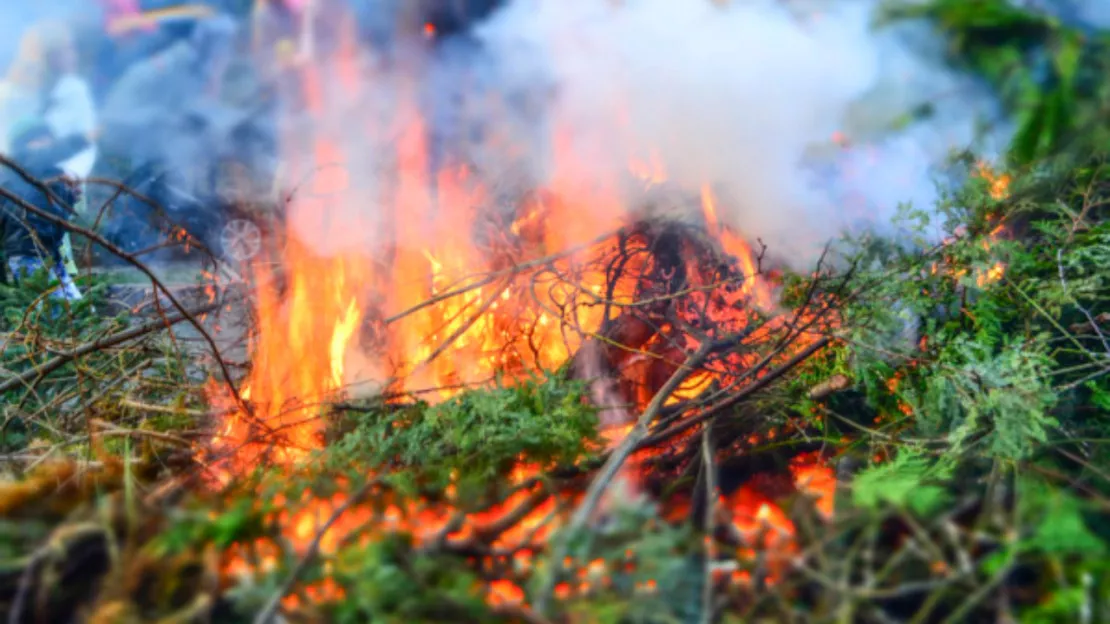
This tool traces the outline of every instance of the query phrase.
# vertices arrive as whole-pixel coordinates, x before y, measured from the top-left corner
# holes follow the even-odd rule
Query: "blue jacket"
[[[57,217],[68,220],[72,206],[78,197],[66,182],[58,179],[64,172],[57,165],[51,164],[88,144],[84,136],[59,141],[58,145],[32,159],[15,160],[32,176],[41,181],[53,180],[47,185],[50,191],[60,202],[55,202],[39,188],[22,178],[17,172],[7,169],[0,173],[0,188],[41,210]],[[0,244],[6,257],[23,256],[49,256],[57,260],[66,230],[61,225],[25,209],[18,203],[0,195]]]

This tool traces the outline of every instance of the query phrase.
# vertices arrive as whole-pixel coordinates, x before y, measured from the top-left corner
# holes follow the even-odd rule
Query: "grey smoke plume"
[[[820,246],[844,228],[884,227],[901,201],[924,207],[935,201],[937,176],[948,152],[975,144],[977,120],[999,117],[995,102],[982,84],[945,66],[939,40],[923,24],[876,31],[870,26],[879,0],[512,0],[476,31],[485,49],[446,45],[426,59],[416,46],[394,45],[395,76],[365,80],[370,96],[327,112],[337,137],[344,140],[352,179],[373,187],[378,164],[388,160],[391,138],[375,142],[349,130],[370,126],[402,82],[423,82],[425,117],[447,138],[459,131],[455,99],[476,82],[514,102],[516,116],[477,109],[476,115],[498,116],[527,148],[532,174],[542,180],[560,174],[551,168],[549,130],[572,140],[555,162],[575,162],[577,183],[608,182],[628,175],[629,160],[657,160],[673,183],[694,191],[709,183],[718,189],[727,222],[750,237],[761,237],[777,255],[805,263]],[[34,19],[64,16],[92,25],[100,18],[92,0],[9,0],[0,11],[0,60],[10,60],[21,33]],[[357,3],[364,33],[377,43],[418,35],[420,1],[366,0]],[[1038,0],[1040,4],[1073,21],[1108,21],[1101,0]],[[350,200],[351,210],[374,211],[377,189],[369,187]],[[997,152],[1007,137],[1005,125],[978,145],[987,155]],[[908,111],[930,104],[933,115],[894,128]],[[582,206],[583,223],[600,216],[598,206]],[[320,240],[322,249],[367,241]],[[834,146],[833,136],[845,136],[850,147]],[[148,135],[155,142],[172,133]],[[498,152],[483,157],[497,161]]]
[[[672,182],[694,190],[708,183],[725,190],[728,222],[751,237],[760,237],[781,255],[806,263],[823,243],[845,228],[881,226],[889,221],[901,201],[927,205],[935,200],[937,170],[952,149],[972,146],[977,118],[995,113],[991,97],[977,82],[944,67],[939,42],[921,26],[875,32],[871,27],[877,3],[872,0],[803,3],[772,0],[720,3],[708,1],[636,0],[621,3],[518,0],[482,28],[482,37],[495,53],[504,81],[533,81],[544,74],[559,87],[551,121],[580,139],[573,157],[599,178],[621,175],[631,158],[657,158]],[[892,131],[898,119],[925,103],[934,106],[933,116]],[[853,145],[846,149],[832,146],[833,135],[845,136]]]

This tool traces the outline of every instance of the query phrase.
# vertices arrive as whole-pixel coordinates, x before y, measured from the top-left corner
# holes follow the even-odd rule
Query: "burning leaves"
[[[343,523],[320,523],[348,503],[342,498],[302,497],[272,520],[297,553],[312,557],[307,536],[331,535],[316,546],[327,562],[337,555],[334,544],[402,532],[412,536],[414,546],[423,552],[466,553],[486,559],[508,558],[484,571],[486,599],[492,607],[523,603],[534,554],[544,552],[577,503],[587,469],[607,451],[583,391],[553,390],[550,381],[543,385],[526,383],[495,392],[466,393],[433,407],[385,403],[355,419],[355,428],[334,439],[325,455],[329,466],[346,465],[355,472],[338,480],[350,484],[369,474],[379,475],[381,491],[367,509],[348,509]],[[698,372],[663,401],[671,415],[651,431],[665,435],[654,449],[643,448],[629,464],[636,488],[656,489],[661,476],[640,459],[682,455],[694,444],[688,436],[667,434],[666,427],[684,414],[713,409],[713,397],[765,377],[796,352],[792,345],[815,328],[821,307],[792,319],[765,318],[749,306],[758,274],[743,275],[710,243],[700,243],[680,225],[644,224],[618,234],[617,241],[593,248],[596,259],[576,265],[561,259],[549,260],[534,270],[510,275],[487,304],[455,301],[483,291],[481,286],[446,297],[434,313],[454,317],[469,309],[475,316],[444,339],[456,355],[466,353],[471,332],[486,336],[500,324],[497,336],[504,342],[519,334],[521,321],[534,332],[544,318],[556,319],[549,330],[561,332],[563,349],[586,342],[568,342],[571,332],[583,332],[582,315],[589,315],[604,327],[641,327],[599,352],[602,376],[614,375],[624,387],[614,395],[638,412],[679,365],[686,348],[696,348],[711,357],[696,364]],[[313,317],[320,338],[309,342],[292,335],[282,339],[282,345],[333,345],[317,361],[313,382],[323,397],[338,388],[335,366],[337,338],[345,335],[354,308],[333,297],[335,316],[326,324]],[[267,426],[302,431],[306,442],[320,434],[311,403],[282,401],[284,413],[256,400],[254,383],[247,388]],[[520,314],[517,281],[532,280],[531,292],[549,280],[551,302],[537,315]],[[292,467],[310,457],[294,446],[292,450],[231,456],[232,467],[246,457],[269,457]],[[789,522],[771,499],[765,499],[762,521],[789,536]],[[594,289],[570,278],[606,274],[593,265],[619,267]],[[490,372],[519,376],[526,368],[513,369],[503,358],[487,362]],[[293,277],[292,302],[321,300],[301,295],[309,286]],[[787,348],[761,355],[759,347],[776,338]],[[228,569],[243,570],[242,555],[235,554]],[[743,515],[742,504],[725,503],[721,508]],[[261,438],[268,445],[283,444],[280,434]],[[618,441],[622,435],[619,421],[608,424]],[[809,476],[798,487],[829,482]],[[653,358],[664,368],[636,366]],[[605,337],[594,330],[577,341]],[[433,289],[439,263],[426,256],[432,264]],[[417,351],[416,356],[427,363],[433,354]],[[809,461],[809,472],[822,470],[815,459]],[[507,484],[516,489],[507,491],[490,483]],[[452,377],[438,377],[444,389]],[[505,308],[517,316],[497,316]],[[784,548],[777,542],[762,547]]]
[[[943,260],[931,263],[928,269],[931,275],[943,275],[957,281],[965,280],[982,290],[1000,281],[1006,273],[1006,263],[997,258],[998,244],[1011,236],[1002,215],[991,211],[985,218],[987,234],[972,237],[965,227],[958,228],[944,243],[941,249]],[[986,183],[985,193],[991,204],[1000,204],[1009,198],[1011,181],[1010,174],[998,174],[985,162],[979,161],[972,168],[972,176]],[[976,243],[979,249],[966,249],[968,241]]]
[[[270,296],[281,305],[256,309],[258,359],[243,392],[251,411],[224,405],[225,429],[202,466],[230,487],[195,494],[203,509],[174,507],[171,516],[144,505],[119,509],[141,509],[151,532],[127,533],[144,546],[118,556],[128,581],[98,604],[97,615],[106,619],[144,611],[149,587],[184,599],[159,603],[159,613],[211,613],[231,606],[251,614],[281,609],[292,619],[333,621],[395,618],[404,621],[546,621],[537,612],[544,583],[552,579],[548,617],[560,621],[594,621],[598,610],[697,621],[708,607],[753,618],[789,615],[791,604],[822,614],[857,609],[863,622],[935,598],[941,612],[954,614],[975,586],[1016,588],[989,573],[989,552],[1010,543],[1012,510],[983,507],[967,482],[954,489],[903,473],[906,434],[947,416],[945,397],[966,397],[960,427],[915,436],[927,464],[937,448],[981,451],[1032,461],[1027,453],[1052,434],[1049,359],[1020,341],[962,351],[943,331],[910,341],[912,362],[876,363],[844,350],[864,318],[854,301],[861,295],[826,268],[799,281],[784,304],[758,305],[760,287],[773,294],[780,288],[754,253],[727,252],[711,192],[693,199],[709,224],[638,222],[571,255],[531,260],[498,253],[492,270],[468,278],[442,250],[421,254],[428,299],[405,308],[438,308],[440,326],[458,316],[460,324],[438,330],[428,352],[408,355],[418,365],[440,348],[445,362],[458,353],[476,376],[501,372],[503,384],[474,391],[433,386],[453,379],[448,368],[424,370],[434,391],[418,404],[398,377],[378,399],[355,398],[345,385],[363,362],[346,344],[389,349],[406,310],[388,316],[381,301],[346,286],[380,279],[376,265],[289,249],[302,270],[259,272],[259,302]],[[661,404],[624,463],[629,489],[600,485],[602,503],[576,531],[571,521],[600,465],[637,429],[630,423],[688,357],[707,344],[710,354]],[[577,359],[593,344],[596,367],[587,375],[555,352],[562,369],[533,382],[525,374],[537,359],[495,357],[477,340],[454,350],[459,340],[491,335],[527,355],[521,340],[543,317],[556,330],[546,335]],[[904,297],[913,311],[951,300],[951,290],[921,295],[921,281],[887,279],[871,314]],[[976,332],[993,332],[990,306],[1007,288],[985,290],[945,330],[972,323]],[[880,465],[859,480],[862,496],[834,497],[845,483],[840,463],[859,454]],[[917,518],[913,492],[953,504],[938,526]],[[879,415],[856,394],[889,394],[901,402]],[[594,400],[597,377],[608,378],[612,406]],[[58,569],[84,560],[68,550],[50,563]],[[982,249],[975,239],[951,248],[954,265],[970,247]],[[599,432],[599,410],[624,415]],[[849,338],[817,359],[832,332]],[[1067,263],[1069,285],[1091,279]],[[542,234],[536,219],[517,229]],[[31,571],[37,589],[48,577]],[[566,558],[552,553],[566,539]]]
[[[729,403],[722,397],[768,380],[829,325],[820,305],[792,317],[774,310],[773,288],[751,248],[717,217],[718,200],[707,191],[699,202],[709,227],[657,218],[628,218],[608,233],[597,224],[569,228],[586,202],[604,201],[602,194],[559,189],[537,192],[507,213],[490,210],[490,192],[471,168],[448,165],[434,171],[420,120],[402,129],[388,214],[380,225],[383,253],[341,252],[322,257],[292,235],[276,269],[258,262],[254,268],[252,367],[240,393],[250,404],[241,409],[213,384],[213,403],[228,415],[206,453],[216,482],[227,485],[262,463],[296,474],[311,465],[313,457],[346,457],[362,471],[337,477],[340,483],[357,483],[374,474],[382,491],[357,504],[338,495],[286,498],[297,511],[283,509],[272,521],[297,556],[335,558],[334,543],[399,532],[410,534],[416,549],[474,553],[484,560],[501,553],[542,553],[577,502],[591,469],[628,432],[629,419],[653,402],[666,408],[665,419],[649,424],[661,440],[638,450],[626,469],[631,489],[659,484],[641,459],[688,453],[691,440],[666,428]],[[326,405],[342,401],[350,383],[371,381],[384,390],[385,398],[354,429],[334,438],[326,452],[317,453],[326,429]],[[586,394],[555,400],[527,379],[538,372],[560,369],[581,378],[603,418],[583,420]],[[292,205],[290,221],[316,235],[339,238],[351,224],[330,219],[317,201]],[[523,601],[520,585],[529,575],[488,573],[482,589],[494,606]],[[706,355],[676,388],[662,389],[695,350]],[[342,163],[340,143],[316,136],[312,150]],[[639,175],[651,187],[662,185],[667,174],[654,158]],[[495,378],[519,388],[475,394],[469,388],[488,387]],[[234,554],[229,569],[263,571]],[[489,480],[513,485],[511,493],[488,485]],[[416,395],[434,406],[407,406]],[[700,205],[695,196],[683,199],[694,213]],[[350,520],[324,521],[339,510]],[[613,384],[603,400],[600,383]],[[515,566],[531,560],[512,556]],[[347,187],[346,180],[325,185]]]

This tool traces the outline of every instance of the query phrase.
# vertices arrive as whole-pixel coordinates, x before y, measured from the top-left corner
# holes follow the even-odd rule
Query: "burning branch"
[[[326,534],[344,514],[353,507],[361,504],[374,488],[382,484],[379,479],[371,479],[357,490],[342,504],[335,509],[330,516],[317,531],[304,554],[293,569],[270,599],[253,620],[254,624],[271,624],[278,612],[282,598],[291,591],[294,585],[306,571],[309,565],[319,552],[321,542]]]
[[[664,403],[674,391],[713,352],[715,345],[705,341],[668,380],[651,401],[631,430],[610,455],[590,484],[581,503],[572,516],[566,529],[568,534],[580,530],[591,517],[605,492],[624,463],[634,451],[636,446],[648,435],[648,426],[657,416]],[[547,605],[555,584],[555,574],[550,574],[537,602],[537,610],[542,614],[547,611]],[[554,551],[553,561],[561,561],[566,555],[567,542],[563,541]]]

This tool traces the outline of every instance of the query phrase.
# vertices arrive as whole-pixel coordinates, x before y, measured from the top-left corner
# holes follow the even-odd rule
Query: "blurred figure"
[[[205,2],[183,2],[179,0],[99,0],[103,14],[103,39],[98,47],[96,91],[98,96],[103,96],[111,87],[112,82],[135,64],[157,54],[178,42],[189,38],[197,23],[215,16],[220,11]]]
[[[270,189],[262,180],[273,171],[276,148],[272,140],[275,131],[269,127],[273,102],[253,86],[248,67],[240,65],[234,51],[240,26],[230,15],[219,15],[197,22],[189,38],[177,42],[157,54],[132,66],[112,87],[103,106],[103,149],[121,169],[115,174],[160,206],[161,215],[142,202],[126,200],[119,202],[112,220],[105,226],[108,237],[127,250],[137,251],[164,241],[166,218],[211,248],[236,197],[221,197],[229,161],[248,169],[251,184]]]
[[[78,58],[72,31],[63,24],[50,24],[42,29],[44,44],[44,75],[42,79],[44,102],[41,108],[45,122],[56,136],[81,135],[94,139],[97,123],[97,113],[89,83],[78,72]],[[83,179],[89,176],[96,161],[97,151],[95,144],[90,144],[86,149],[59,165],[68,175],[77,179]]]
[[[314,44],[312,24],[315,20],[313,0],[255,0],[252,7],[251,22],[251,48],[256,68],[263,80],[275,86],[280,101],[296,110],[302,109],[304,101],[297,69],[311,57]]]
[[[321,17],[319,0],[255,0],[252,9],[253,48],[260,58],[291,62],[299,65],[308,62],[314,55],[316,43],[316,30]]]
[[[258,70],[264,79],[277,87],[282,102],[286,104],[290,112],[318,108],[323,98],[329,97],[336,87],[344,88],[352,85],[342,85],[335,72],[340,62],[351,61],[350,57],[342,57],[343,52],[354,56],[354,21],[347,0],[254,0],[251,19],[253,56]]]
[[[51,24],[43,28],[45,60],[45,75],[44,79],[45,101],[42,109],[45,122],[55,136],[60,137],[78,135],[90,138],[89,147],[57,165],[66,175],[82,184],[91,173],[97,159],[97,148],[94,142],[97,121],[95,105],[89,83],[77,73],[78,58],[72,31],[62,24]],[[70,275],[77,275],[77,270],[70,237],[68,233],[64,237],[61,248],[61,256]],[[84,201],[79,201],[73,207],[79,214],[85,211]]]
[[[5,171],[0,178],[0,186],[26,203],[58,219],[69,220],[69,210],[79,198],[76,183],[66,176],[60,165],[89,147],[89,139],[79,134],[62,137],[55,136],[48,125],[40,119],[28,118],[14,125],[8,141],[12,158],[34,178],[46,184],[49,194],[23,178],[15,171]],[[52,296],[72,301],[83,298],[64,264],[61,251],[66,232],[64,227],[5,198],[0,203],[0,237],[6,266],[17,281],[48,267],[61,285]]]
[[[177,140],[188,141],[187,134],[196,133],[196,124],[204,124],[210,109],[205,107],[217,100],[226,70],[229,65],[237,26],[231,18],[215,18],[199,23],[189,38],[175,43],[159,53],[132,66],[116,81],[105,100],[103,113],[105,146],[115,155],[125,156],[137,164],[166,159]]]
[[[77,56],[72,32],[65,24],[58,22],[47,22],[35,25],[23,37],[18,54],[0,95],[0,120],[9,124],[14,120],[42,116],[47,127],[55,137],[78,136],[89,138],[83,150],[74,153],[64,162],[56,163],[64,173],[74,179],[85,179],[91,172],[96,159],[96,147],[90,142],[95,132],[96,113],[89,84],[77,73]],[[62,244],[62,256],[70,273],[75,275],[76,269],[68,234]],[[10,126],[0,128],[3,137],[10,140],[12,133]],[[14,157],[10,150],[11,146],[5,141],[3,152]]]

